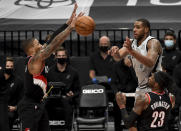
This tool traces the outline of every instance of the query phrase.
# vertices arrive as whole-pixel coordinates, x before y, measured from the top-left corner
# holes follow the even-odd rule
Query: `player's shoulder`
[[[146,95],[147,94],[142,93],[138,95],[136,99],[136,103],[139,104],[143,104],[147,103],[148,99]]]
[[[150,39],[147,44],[147,48],[150,49],[157,50],[155,51],[162,52],[162,47],[160,41],[158,39],[154,38],[155,39]]]
[[[175,96],[171,93],[169,93],[169,97],[174,100],[175,100]]]
[[[153,37],[154,38],[152,38],[148,40],[148,44],[151,44],[156,45],[160,44],[160,41],[157,39]]]

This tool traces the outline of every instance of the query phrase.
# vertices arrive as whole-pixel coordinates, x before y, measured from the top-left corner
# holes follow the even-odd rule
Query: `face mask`
[[[13,74],[13,69],[11,68],[5,68],[5,73],[9,75]]]
[[[166,47],[166,48],[170,48],[174,47],[174,41],[172,40],[165,40],[164,43]]]
[[[107,46],[99,46],[99,50],[105,53],[109,50],[109,47]]]
[[[57,62],[62,65],[66,63],[67,63],[68,59],[66,58],[57,58]]]

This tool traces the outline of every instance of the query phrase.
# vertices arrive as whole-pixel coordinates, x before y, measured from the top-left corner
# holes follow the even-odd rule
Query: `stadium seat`
[[[48,113],[49,119],[49,123],[51,130],[52,131],[58,131],[65,130],[65,123],[66,125],[65,121],[64,110],[62,106],[61,99],[61,97],[66,85],[64,83],[60,82],[49,82],[48,85],[48,90],[49,94],[47,95],[49,95],[46,100],[45,103],[46,101],[46,108]],[[49,89],[52,87],[53,87],[50,92]]]
[[[77,69],[79,75],[80,81],[81,86],[85,85],[89,82],[87,81],[90,81],[89,74],[89,57],[78,57],[72,56],[74,57],[70,57],[70,64],[76,69]]]
[[[82,87],[80,97],[80,101],[78,109],[76,111],[75,123],[74,127],[77,131],[84,130],[102,130],[106,131],[107,130],[108,118],[108,106],[106,94],[104,86],[95,84],[91,84],[93,85],[87,85]]]

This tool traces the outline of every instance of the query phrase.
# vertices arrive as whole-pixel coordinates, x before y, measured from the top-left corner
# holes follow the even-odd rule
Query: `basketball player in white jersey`
[[[147,85],[149,77],[151,74],[151,73],[161,69],[161,62],[162,48],[160,42],[155,38],[149,35],[150,31],[150,24],[148,20],[144,19],[139,19],[134,22],[134,26],[133,30],[134,34],[134,38],[135,39],[131,40],[127,37],[121,49],[119,49],[116,47],[112,47],[111,52],[112,55],[118,60],[122,59],[124,57],[129,56],[130,60],[132,61],[133,67],[135,71],[136,75],[138,79],[138,86],[136,90],[136,97],[135,95],[136,99],[138,95],[144,93],[152,91],[148,87]],[[137,129],[132,129],[135,130]]]
[[[114,55],[117,59],[117,60],[121,59],[126,56],[130,56],[128,57],[131,58],[132,63],[138,79],[138,89],[148,89],[147,87],[148,79],[151,74],[151,72],[153,72],[161,69],[161,60],[162,48],[160,42],[155,38],[149,35],[150,29],[150,24],[148,20],[144,19],[139,19],[135,21],[133,30],[134,34],[134,38],[135,39],[131,40],[127,37],[125,42],[124,43],[122,48],[118,50],[115,46],[111,50],[112,55]]]

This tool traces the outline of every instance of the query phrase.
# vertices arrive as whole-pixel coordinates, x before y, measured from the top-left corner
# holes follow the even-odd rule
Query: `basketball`
[[[89,16],[82,16],[78,18],[75,24],[75,29],[78,34],[82,36],[87,36],[91,34],[93,33],[91,32],[93,32],[95,27],[95,23],[93,19]]]

